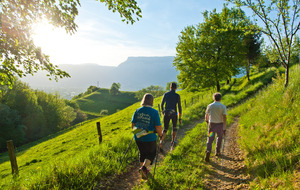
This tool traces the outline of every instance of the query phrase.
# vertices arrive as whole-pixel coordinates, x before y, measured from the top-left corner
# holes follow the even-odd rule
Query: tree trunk
[[[231,80],[227,79],[227,85],[231,82],[229,81]]]
[[[250,61],[248,58],[248,64],[246,68],[247,76],[248,81],[250,81]]]
[[[288,85],[289,81],[289,63],[286,68],[285,75],[285,89]]]
[[[218,80],[217,83],[217,92],[220,92],[220,84]]]

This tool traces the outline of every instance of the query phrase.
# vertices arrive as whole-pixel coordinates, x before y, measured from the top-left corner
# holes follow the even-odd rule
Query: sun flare
[[[42,21],[33,25],[33,35],[32,35],[35,45],[40,47],[45,51],[47,52],[52,50],[56,48],[58,44],[57,43],[64,39],[67,35],[65,31],[61,28],[56,28],[47,22],[46,21]]]

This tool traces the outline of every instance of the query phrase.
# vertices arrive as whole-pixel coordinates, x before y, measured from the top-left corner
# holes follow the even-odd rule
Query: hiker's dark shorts
[[[155,159],[157,146],[156,141],[147,142],[141,141],[136,141],[137,147],[138,145],[139,153],[139,160],[140,162],[144,162],[145,159],[147,159],[151,161],[151,165],[153,163],[154,159]]]
[[[164,126],[164,130],[162,130],[166,133],[168,131],[170,120],[172,120],[172,131],[176,132],[177,130],[177,121],[178,119],[176,111],[175,113],[170,115],[166,114],[164,114],[163,118]]]

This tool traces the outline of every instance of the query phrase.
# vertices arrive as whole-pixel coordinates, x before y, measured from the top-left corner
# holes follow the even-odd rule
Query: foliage
[[[1,9],[0,14],[0,37],[1,41],[0,46],[0,85],[8,85],[11,87],[14,81],[14,77],[17,75],[20,77],[35,73],[39,70],[46,70],[50,79],[54,78],[56,80],[63,77],[70,77],[68,73],[59,69],[57,66],[50,62],[49,56],[44,55],[40,47],[36,47],[32,39],[31,33],[32,31],[32,24],[46,18],[52,25],[59,27],[63,27],[67,32],[72,34],[77,30],[77,26],[75,22],[75,18],[78,14],[78,7],[81,5],[79,0],[50,0],[32,1],[34,0],[21,1],[1,0],[0,5]],[[123,19],[121,20],[132,24],[141,17],[141,10],[137,5],[136,0],[127,0],[121,1],[113,0],[100,0],[100,2],[105,3],[109,10],[115,12],[117,11]]]
[[[249,25],[245,17],[244,12],[238,9],[231,9],[224,7],[221,13],[217,13],[216,10],[211,12],[205,11],[203,14],[205,21],[197,26],[189,26],[184,29],[179,37],[179,41],[176,48],[177,52],[174,62],[174,65],[180,72],[178,79],[182,86],[184,88],[217,87],[218,92],[220,89],[220,81],[229,79],[232,76],[236,75],[242,58],[243,58],[242,43],[243,31],[242,29]]]
[[[268,36],[272,45],[274,53],[270,55],[275,59],[280,60],[280,64],[286,69],[285,80],[285,87],[289,86],[288,85],[289,75],[289,69],[291,62],[291,55],[294,43],[294,38],[299,30],[300,28],[300,0],[274,0],[270,1],[252,0],[254,1],[246,0],[226,0],[230,2],[234,2],[238,6],[245,6],[251,9],[255,15],[259,20],[263,22],[264,27],[260,28],[261,32]]]
[[[138,151],[135,145],[131,146],[123,163],[120,171],[118,168],[122,157],[132,137],[130,122],[133,113],[140,106],[139,102],[135,104],[117,112],[111,115],[95,119],[70,128],[56,134],[35,142],[17,148],[18,164],[22,169],[18,178],[12,178],[8,154],[4,153],[0,155],[0,176],[2,176],[0,183],[0,189],[77,189],[105,188],[104,182],[106,178],[125,170],[130,163],[137,161]],[[167,187],[176,186],[180,184],[170,184],[173,182],[180,183],[184,187],[191,186],[195,187],[202,184],[202,181],[198,179],[203,177],[203,153],[201,149],[203,125],[198,125],[194,130],[186,135],[186,140],[182,140],[184,146],[180,148],[181,142],[174,151],[175,156],[169,155],[169,161],[157,166],[156,172],[163,174],[167,171],[173,175],[169,176],[158,176],[157,173],[155,178],[168,179],[158,181]],[[181,96],[182,103],[186,100],[188,106],[183,106],[183,124],[185,125],[192,122],[193,120],[202,118],[204,113],[202,110],[212,101],[212,91],[208,89],[203,89],[202,91],[194,93],[183,90],[178,92]],[[242,90],[241,86],[250,88],[253,84],[249,82],[244,78],[234,80],[231,89]],[[103,136],[103,142],[99,145],[96,127],[96,122],[100,122]],[[158,105],[161,102],[162,96],[154,99],[154,105]],[[251,76],[253,83],[257,77]],[[194,97],[194,105],[189,104]],[[197,169],[191,166],[197,166]]]
[[[141,100],[146,93],[149,93],[153,95],[154,97],[155,98],[163,95],[165,92],[163,88],[163,87],[156,85],[157,86],[152,85],[148,87],[147,87],[136,92],[136,93],[135,97],[140,100]]]
[[[108,115],[108,110],[101,110],[100,115],[103,116]]]
[[[75,119],[82,119],[78,108],[74,108],[66,105],[66,101],[62,99],[57,95],[48,94],[44,92],[30,89],[29,86],[17,80],[14,84],[12,89],[6,88],[2,88],[2,96],[0,99],[3,115],[7,115],[7,120],[3,120],[3,127],[0,128],[2,139],[7,140],[14,138],[17,146],[43,137],[61,130],[70,126]],[[15,132],[18,136],[13,136],[6,130],[14,131],[13,128],[15,128]],[[0,149],[6,147],[5,143],[1,142]],[[77,107],[74,103],[73,107]]]
[[[250,80],[249,74],[250,70],[250,66],[255,64],[256,60],[259,58],[261,51],[261,46],[262,42],[261,37],[261,33],[259,32],[252,32],[254,33],[250,33],[246,34],[243,40],[244,45],[246,54],[245,54],[247,61],[246,67],[247,75],[248,80]]]
[[[20,118],[16,111],[11,109],[6,105],[0,103],[0,116],[1,114],[0,121],[0,132],[1,130],[0,137],[0,152],[4,151],[5,146],[7,140],[13,140],[15,146],[20,146],[25,141],[24,126],[23,126]]]
[[[110,89],[110,94],[116,96],[114,95],[118,95],[120,93],[119,88],[120,90],[121,84],[119,83],[113,83]]]
[[[176,83],[177,87],[178,90],[179,88],[179,86],[177,82],[175,81],[171,81],[173,82],[168,82],[165,89],[167,91],[171,90],[170,89],[170,87],[172,83]]]

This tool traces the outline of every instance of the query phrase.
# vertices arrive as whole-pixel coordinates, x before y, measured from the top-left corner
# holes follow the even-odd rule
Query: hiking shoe
[[[171,147],[175,147],[177,144],[177,142],[176,141],[172,141],[171,143]]]
[[[215,156],[220,157],[221,155],[221,153],[220,152],[216,152],[215,155]]]
[[[139,173],[141,174],[142,179],[147,179],[148,177],[148,173],[149,173],[148,169],[144,166],[143,166],[139,169]]]
[[[208,162],[209,162],[209,160],[210,152],[207,152],[206,150],[205,161]]]

